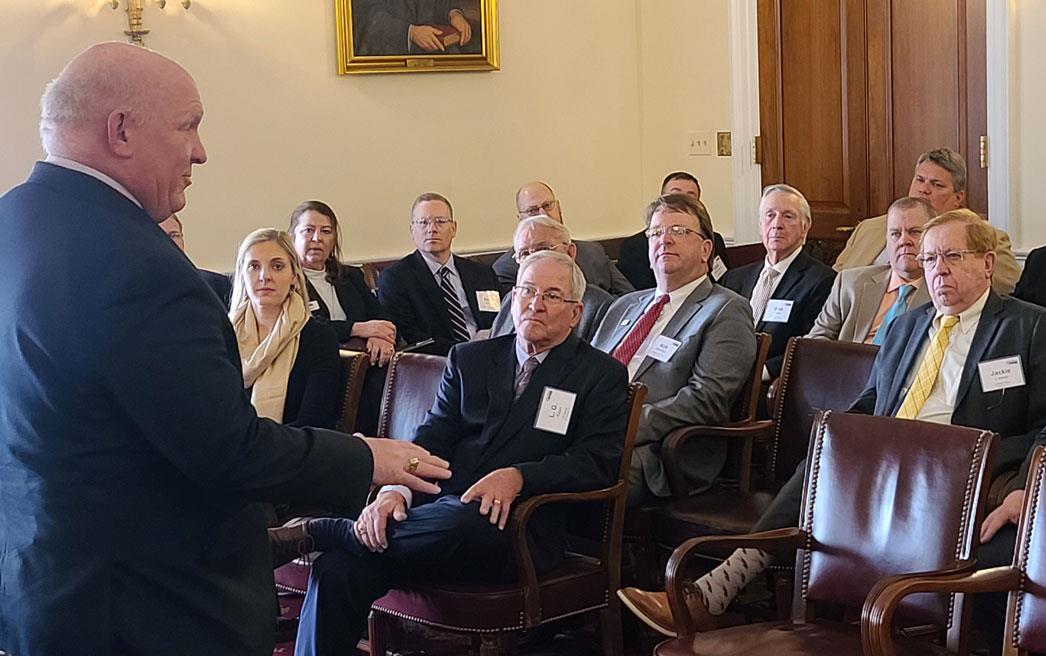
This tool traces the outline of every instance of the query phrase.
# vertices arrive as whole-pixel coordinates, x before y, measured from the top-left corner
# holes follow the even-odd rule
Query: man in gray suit
[[[517,225],[513,242],[515,259],[518,264],[532,253],[549,250],[563,253],[576,261],[577,253],[577,246],[572,240],[568,229],[562,224],[540,215],[521,220]],[[580,320],[572,332],[584,341],[590,342],[608,309],[615,299],[610,294],[597,286],[587,284],[581,299],[582,311]],[[492,325],[490,336],[495,337],[515,333],[515,328],[511,313],[511,296],[505,295],[502,300],[502,306]]]
[[[577,248],[576,262],[585,276],[587,284],[602,288],[613,296],[618,296],[634,290],[633,286],[610,259],[602,245],[596,242],[574,241]],[[562,208],[553,191],[545,182],[533,181],[522,185],[516,193],[517,220],[543,215],[559,223],[563,223]],[[513,250],[509,250],[497,259],[493,265],[504,297],[515,283],[518,267]]]
[[[889,265],[875,265],[844,270],[836,277],[831,292],[807,337],[881,345],[887,328],[894,320],[909,309],[917,307],[929,301],[929,294],[924,283],[923,270],[916,260],[919,242],[924,224],[937,215],[932,205],[923,198],[904,197],[895,201],[889,208],[886,232],[886,249]]]
[[[731,291],[713,284],[707,275],[712,246],[713,226],[703,203],[683,194],[658,197],[645,211],[650,258],[657,282],[656,289],[629,293],[613,303],[592,341],[593,346],[607,352],[627,366],[630,380],[644,383],[649,390],[639,424],[630,478],[629,503],[634,506],[654,497],[669,496],[669,487],[660,457],[661,442],[670,431],[682,426],[698,424],[722,424],[728,421],[731,405],[748,377],[756,355],[754,324],[748,300]],[[687,483],[695,492],[709,487],[725,463],[727,445],[719,439],[692,442],[685,458]]]

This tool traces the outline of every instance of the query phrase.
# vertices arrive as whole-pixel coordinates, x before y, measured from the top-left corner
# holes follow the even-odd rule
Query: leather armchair
[[[368,353],[343,349],[338,349],[343,369],[343,388],[338,421],[336,425],[337,430],[351,434],[355,429],[357,416],[365,378],[369,365],[369,358]]]
[[[1009,592],[1004,642],[1000,653],[1004,656],[1014,656],[1046,652],[1046,489],[1046,448],[1039,446],[1033,454],[1025,490],[1025,498],[1018,526],[1017,546],[1012,565],[977,571],[951,572],[937,572],[921,575],[900,575],[883,580],[870,594],[862,616],[862,640],[865,654],[872,656],[892,656],[897,653],[907,653],[921,646],[926,654],[948,654],[961,653],[946,647],[914,645],[910,641],[898,639],[896,646],[892,637],[893,618],[908,596],[915,593],[964,593]]]
[[[484,656],[507,653],[514,634],[558,619],[599,610],[605,655],[620,656],[622,652],[619,603],[615,594],[620,582],[621,540],[629,466],[640,412],[646,391],[644,385],[635,383],[629,386],[629,418],[617,483],[608,488],[586,492],[537,495],[514,506],[507,530],[511,531],[520,583],[509,585],[445,585],[393,590],[373,604],[369,624],[369,648],[371,654],[385,654],[394,647],[391,642],[398,637],[393,624],[395,618],[416,622],[432,628],[470,635],[478,652]],[[583,553],[568,553],[562,564],[550,572],[538,574],[531,559],[526,539],[527,523],[537,509],[551,503],[583,504],[596,507],[585,509],[585,516],[598,519],[595,536],[584,535],[587,546]]]
[[[878,580],[903,572],[968,567],[975,548],[990,462],[998,436],[987,431],[894,418],[818,412],[809,446],[800,527],[744,536],[692,538],[675,550],[668,565],[666,589],[679,636],[656,647],[655,656],[702,655],[782,656],[786,654],[859,654],[861,639],[858,625],[813,618],[813,604],[859,610]],[[697,552],[713,547],[758,547],[783,555],[795,550],[795,580],[791,621],[745,625],[697,634],[684,604],[683,583],[690,578],[689,566]],[[958,644],[964,596],[920,595],[902,601],[897,614],[907,626],[931,624],[949,628],[950,638]]]

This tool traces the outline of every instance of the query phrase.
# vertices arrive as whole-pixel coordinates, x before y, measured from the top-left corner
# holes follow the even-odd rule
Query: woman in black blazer
[[[355,337],[363,340],[372,365],[366,376],[356,429],[372,436],[377,428],[380,401],[387,366],[395,351],[397,330],[366,283],[361,269],[342,264],[338,221],[332,208],[323,202],[313,200],[302,203],[291,212],[289,230],[305,275],[312,316],[326,321],[336,332],[339,342],[344,343]]]
[[[273,229],[261,229],[253,232],[244,239],[238,250],[229,315],[237,338],[243,369],[245,386],[259,415],[290,425],[334,428],[338,416],[341,375],[337,338],[330,326],[311,318],[306,308],[303,274],[287,233]]]

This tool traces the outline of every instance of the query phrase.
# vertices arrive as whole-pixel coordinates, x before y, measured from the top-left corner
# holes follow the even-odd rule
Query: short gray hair
[[[570,233],[566,226],[543,215],[538,215],[518,221],[513,238],[513,246],[524,230],[536,227],[541,227],[553,231],[558,239],[563,243],[570,244],[572,240]]]
[[[965,192],[967,181],[967,166],[963,157],[958,153],[948,148],[938,148],[921,154],[916,163],[916,167],[928,161],[944,169],[950,173],[953,179],[953,192]]]
[[[889,207],[886,213],[916,209],[922,210],[925,215],[927,222],[937,216],[937,212],[933,207],[926,199],[919,197],[906,196],[896,199]]]
[[[533,253],[527,257],[520,263],[516,279],[517,285],[522,280],[526,271],[533,265],[546,261],[550,261],[569,269],[571,286],[570,292],[571,296],[568,300],[581,301],[586,289],[586,281],[584,275],[572,258],[556,251],[547,250]]]
[[[804,221],[806,226],[812,225],[812,216],[809,203],[803,194],[797,189],[790,185],[782,183],[769,185],[764,188],[761,197],[760,202],[766,199],[771,193],[780,192],[789,194],[798,198],[801,217]]]

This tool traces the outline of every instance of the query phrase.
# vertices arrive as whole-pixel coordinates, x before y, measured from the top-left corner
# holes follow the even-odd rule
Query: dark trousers
[[[357,541],[352,530],[354,521],[346,519],[323,519],[310,526],[318,550],[326,551],[313,565],[301,617],[295,652],[297,656],[341,655],[351,653],[364,631],[371,604],[393,587],[441,581],[468,582],[506,579],[515,576],[507,533],[490,524],[488,518],[479,513],[479,503],[462,504],[457,496],[447,496],[408,511],[408,518],[402,522],[389,522],[388,547],[383,553],[373,553]]]

